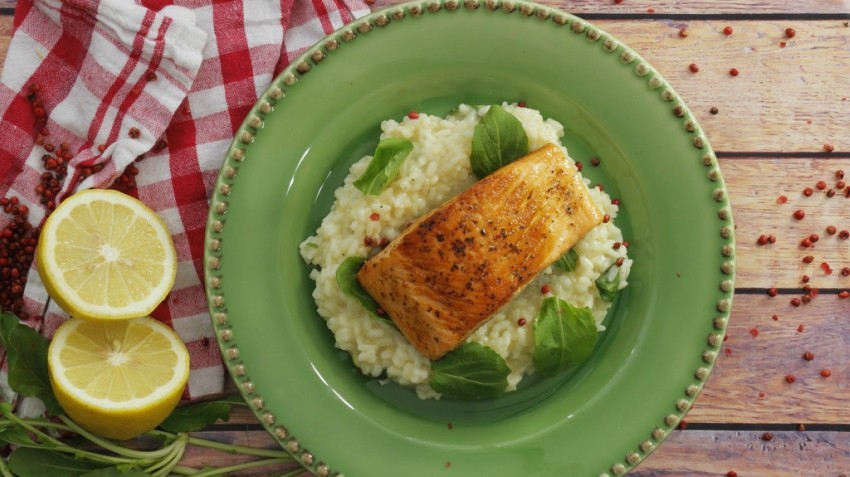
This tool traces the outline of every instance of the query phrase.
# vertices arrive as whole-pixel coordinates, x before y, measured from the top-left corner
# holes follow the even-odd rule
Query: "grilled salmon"
[[[419,352],[431,360],[436,360],[459,345],[539,273],[564,254],[589,231],[602,221],[602,214],[590,197],[586,186],[559,146],[550,144],[528,154],[488,175],[463,192],[413,223],[383,250],[367,261],[358,273],[358,280]]]

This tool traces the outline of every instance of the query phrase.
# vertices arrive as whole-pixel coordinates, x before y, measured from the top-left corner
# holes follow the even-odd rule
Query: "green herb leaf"
[[[492,105],[474,128],[470,161],[472,169],[479,179],[488,175],[503,166],[529,153],[529,140],[521,122],[514,116],[498,105]]]
[[[175,433],[186,432],[195,432],[203,429],[219,420],[228,421],[230,416],[230,412],[234,404],[245,404],[240,398],[225,398],[218,400],[204,402],[176,408],[172,412],[159,427],[167,431]]]
[[[363,174],[354,182],[354,186],[366,195],[379,195],[397,175],[402,163],[408,156],[413,148],[412,142],[403,138],[388,138],[380,141],[372,158]]]
[[[613,302],[619,292],[620,280],[620,267],[613,263],[604,273],[599,276],[595,282],[595,284],[602,300],[609,302]]]
[[[438,360],[431,363],[432,375],[430,379],[430,385],[435,391],[453,396],[457,398],[470,400],[474,399],[497,398],[503,394],[507,386],[507,377],[511,372],[503,358],[490,348],[474,342],[465,342]]]
[[[539,313],[534,322],[535,344],[533,359],[535,369],[545,376],[550,376],[579,364],[585,360],[591,355],[599,333],[590,308],[576,308],[558,297],[551,297],[544,300]]]
[[[49,450],[34,448],[21,447],[12,452],[8,461],[9,467],[16,476],[23,477],[79,477],[94,470],[101,469],[109,465],[85,460],[77,459],[72,456]]]
[[[574,248],[571,248],[562,256],[554,263],[555,266],[567,272],[571,272],[575,270],[579,257],[578,253],[576,252]]]
[[[62,414],[61,408],[56,400],[51,387],[47,362],[47,357],[49,341],[32,328],[21,323],[15,315],[10,313],[2,313],[0,317],[0,343],[7,352],[8,374],[8,384],[16,392],[23,395],[35,397],[41,400],[52,415]]]
[[[346,295],[358,301],[373,317],[384,320],[388,320],[387,316],[378,314],[379,304],[368,294],[357,279],[357,273],[367,260],[363,257],[357,256],[349,256],[339,266],[336,273],[336,280],[342,292]]]
[[[22,427],[16,426],[9,426],[0,430],[0,441],[13,445],[26,446],[35,445],[36,443],[32,438],[27,430]]]

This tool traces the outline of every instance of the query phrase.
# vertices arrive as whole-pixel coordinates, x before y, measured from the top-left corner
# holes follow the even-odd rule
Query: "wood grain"
[[[810,275],[809,285],[818,288],[850,289],[850,276],[843,276],[840,272],[843,267],[850,267],[850,240],[842,240],[836,235],[829,235],[826,230],[830,224],[839,230],[850,230],[850,199],[840,192],[831,198],[826,195],[829,189],[835,190],[837,182],[836,171],[842,170],[847,172],[846,182],[850,183],[850,157],[834,158],[821,156],[808,158],[761,158],[745,157],[720,159],[720,164],[727,186],[736,228],[737,268],[736,285],[738,289],[757,287],[801,288],[801,276]],[[814,233],[820,237],[812,248],[803,248],[800,241]],[[768,245],[757,245],[759,235],[775,235],[776,243]],[[796,220],[793,215],[796,210],[802,210],[805,214],[804,220]],[[826,274],[820,265],[826,262],[833,271],[831,275]],[[815,260],[810,264],[803,263],[802,258],[811,254]],[[827,188],[823,191],[816,189],[819,181],[825,182]],[[815,191],[809,198],[803,192],[807,186]],[[779,204],[780,196],[786,196],[786,204]],[[844,137],[850,140],[850,135],[843,133]]]
[[[839,432],[772,432],[772,438],[769,442],[762,439],[764,431],[675,431],[662,445],[629,475],[633,477],[672,477],[677,476],[700,477],[721,477],[734,470],[739,476],[799,477],[804,476],[836,477],[847,473],[850,460],[850,434]]]
[[[850,29],[843,20],[811,21],[755,21],[597,20],[595,24],[616,36],[652,63],[680,94],[699,120],[715,150],[728,151],[820,153],[826,143],[832,144],[838,152],[850,150],[850,74]],[[0,17],[0,52],[4,52],[9,38],[1,34],[11,21],[11,17]],[[786,27],[796,28],[796,36],[789,40],[783,37]],[[731,36],[724,35],[721,30],[728,25],[735,30]],[[679,29],[688,28],[688,38],[679,38]],[[734,66],[741,74],[734,78],[727,73]],[[691,63],[699,65],[699,73],[693,73],[688,68]],[[715,116],[709,112],[713,106],[719,109]],[[785,48],[779,47],[782,41],[788,42]]]
[[[770,1],[765,0],[735,1],[721,1],[701,0],[684,2],[673,0],[625,0],[619,4],[612,0],[540,0],[539,3],[558,8],[579,15],[615,14],[648,14],[652,8],[655,16],[697,14],[728,15],[747,15],[757,11],[761,14],[775,14],[791,16],[797,14],[847,14],[849,9],[847,3],[842,0]],[[372,5],[373,9],[400,3],[393,0],[376,0]]]

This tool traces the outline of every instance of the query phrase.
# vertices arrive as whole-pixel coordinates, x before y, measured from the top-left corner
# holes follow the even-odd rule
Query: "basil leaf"
[[[571,248],[562,256],[554,263],[555,266],[567,272],[571,272],[575,270],[579,256],[575,249]]]
[[[598,277],[595,283],[600,296],[605,302],[613,302],[619,291],[620,281],[620,267],[616,266],[616,264],[612,264],[605,272]]]
[[[480,344],[472,342],[465,342],[438,360],[431,363],[432,375],[430,379],[430,385],[435,391],[453,396],[457,398],[470,400],[474,399],[497,398],[505,392],[507,385],[507,380],[510,370],[504,359],[493,350]]]
[[[535,346],[533,357],[534,368],[545,376],[550,376],[579,364],[588,358],[592,352],[598,336],[596,324],[590,309],[586,307],[582,308],[577,308],[557,297],[552,297],[544,299],[539,313],[534,322]]]
[[[488,175],[503,166],[529,153],[529,140],[521,122],[514,116],[498,105],[492,105],[474,128],[470,160],[472,169],[479,179]]]
[[[188,432],[195,432],[203,429],[219,420],[228,421],[233,405],[243,405],[244,403],[241,398],[235,397],[205,402],[179,407],[173,410],[171,414],[158,426],[162,429],[173,433]]]
[[[104,468],[110,465],[76,458],[72,455],[66,455],[58,452],[35,448],[21,447],[12,452],[8,460],[9,467],[16,476],[23,477],[79,477],[95,470]]]
[[[32,328],[20,322],[14,314],[8,312],[0,314],[0,343],[7,353],[8,375],[8,384],[15,392],[27,396],[35,397],[41,400],[52,415],[62,414],[62,410],[55,398],[50,381],[47,360],[49,341]]]
[[[385,313],[382,315],[378,313],[379,307],[377,303],[366,291],[359,282],[357,278],[357,273],[367,260],[363,257],[357,256],[349,256],[340,264],[336,272],[336,280],[342,292],[346,295],[358,301],[373,317],[384,320],[389,320]]]
[[[354,182],[354,186],[366,195],[379,195],[397,175],[401,165],[413,149],[412,141],[402,138],[388,138],[380,141],[372,158],[363,174]]]

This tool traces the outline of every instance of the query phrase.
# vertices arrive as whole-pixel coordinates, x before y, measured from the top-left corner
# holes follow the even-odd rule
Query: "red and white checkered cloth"
[[[16,11],[15,28],[0,81],[0,197],[17,196],[29,209],[29,221],[37,226],[47,213],[36,190],[45,171],[44,154],[67,157],[67,174],[61,181],[61,198],[83,188],[120,188],[135,196],[159,213],[171,231],[178,258],[177,278],[171,293],[152,315],[174,327],[190,351],[192,370],[185,398],[191,400],[223,392],[225,374],[208,314],[203,285],[203,238],[211,189],[231,138],[258,97],[282,69],[307,48],[342,25],[370,11],[361,0],[114,0],[19,0]],[[31,268],[25,285],[23,315],[48,338],[67,316],[47,295],[35,269]],[[0,212],[0,230],[8,224],[12,216]]]

